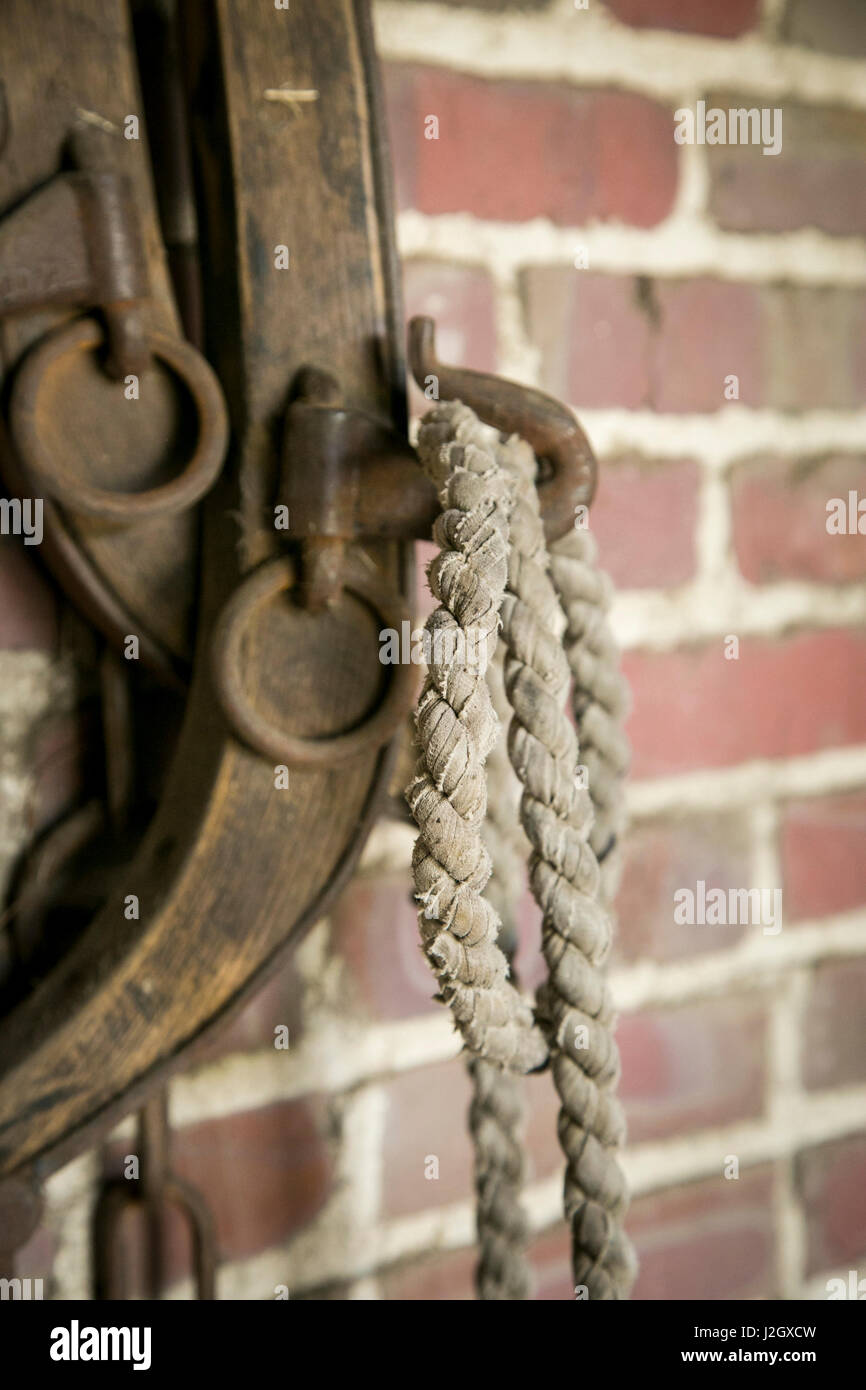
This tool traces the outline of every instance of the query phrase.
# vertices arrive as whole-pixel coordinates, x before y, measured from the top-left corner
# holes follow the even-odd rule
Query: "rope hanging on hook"
[[[622,1113],[614,1094],[619,1067],[611,999],[601,967],[608,950],[627,750],[620,727],[626,696],[604,614],[609,594],[595,566],[590,534],[576,530],[548,556],[535,486],[536,461],[529,446],[515,436],[504,441],[459,402],[440,405],[422,421],[418,447],[420,461],[437,487],[443,509],[433,531],[440,550],[429,569],[430,588],[440,604],[428,620],[430,661],[417,712],[418,766],[406,796],[420,832],[412,858],[423,946],[465,1042],[475,1091],[470,1121],[476,1146],[481,1297],[527,1298],[526,1222],[518,1201],[523,1166],[516,1138],[521,1104],[514,1076],[550,1067],[562,1106],[558,1129],[567,1164],[563,1202],[572,1233],[574,1281],[593,1299],[625,1298],[634,1275],[634,1257],[621,1226],[628,1198],[616,1154],[625,1134]],[[505,649],[502,673],[509,708],[508,757],[521,786],[520,821],[528,845],[530,886],[543,914],[542,944],[548,975],[534,1010],[515,986],[499,937],[503,874],[516,850],[503,833],[501,808],[496,807],[487,827],[487,762],[500,733],[489,682],[496,689],[494,657],[500,625]],[[576,732],[563,707],[573,674]],[[589,791],[578,775],[578,735]],[[494,863],[500,867],[489,896],[485,896]]]

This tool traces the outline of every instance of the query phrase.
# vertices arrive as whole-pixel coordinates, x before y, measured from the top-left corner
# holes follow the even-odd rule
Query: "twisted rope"
[[[482,1300],[525,1300],[531,1297],[532,1278],[527,1256],[529,1225],[521,1203],[525,1165],[522,1137],[525,1126],[523,1079],[483,1059],[469,1057],[468,1068],[473,1093],[468,1119],[473,1148],[479,1257],[476,1273],[476,1291]],[[501,921],[498,940],[512,971],[517,945],[516,907],[524,886],[523,866],[529,849],[519,821],[520,784],[510,764],[504,741],[500,736],[489,753],[486,768],[488,795],[487,815],[482,831],[493,869],[485,893]],[[500,644],[486,672],[493,708],[502,724],[510,721],[511,711],[504,685],[503,654]]]
[[[524,1125],[524,1109],[521,1078],[482,1058],[469,1059],[468,1068],[473,1090],[469,1113],[469,1127],[473,1142],[476,1196],[476,1225],[479,1242],[479,1260],[476,1272],[476,1288],[482,1300],[526,1300],[531,1296],[532,1280],[526,1253],[529,1236],[528,1221],[520,1199],[524,1181],[525,1163],[522,1136]]]
[[[479,1232],[482,1241],[481,1296],[523,1297],[505,1290],[526,1287],[519,1169],[508,1142],[514,1120],[511,1092],[488,1080],[489,1068],[533,1071],[549,1059],[562,1105],[558,1134],[567,1159],[564,1201],[572,1231],[574,1279],[592,1299],[624,1297],[633,1274],[633,1256],[621,1228],[627,1196],[615,1153],[624,1136],[623,1116],[612,1092],[618,1076],[612,1005],[600,967],[610,945],[610,923],[605,907],[612,880],[603,882],[594,847],[608,856],[620,826],[624,744],[615,736],[623,689],[611,656],[606,625],[592,616],[604,596],[592,588],[591,554],[584,541],[561,548],[557,561],[563,604],[553,585],[534,484],[535,459],[522,440],[499,441],[466,407],[456,403],[434,409],[422,425],[418,456],[439,489],[444,511],[434,534],[442,550],[430,569],[431,588],[441,605],[427,622],[432,632],[462,630],[480,622],[483,636],[475,669],[458,660],[433,661],[418,709],[419,765],[407,797],[420,831],[413,858],[423,943],[470,1052],[483,1062],[474,1068],[474,1134],[487,1138],[488,1148],[479,1164]],[[539,993],[536,1021],[508,978],[506,958],[496,943],[498,916],[482,894],[490,874],[490,859],[479,834],[486,807],[484,763],[496,740],[498,724],[484,678],[495,642],[496,615],[500,612],[506,648],[505,688],[514,713],[507,738],[510,761],[523,787],[520,818],[531,847],[530,884],[543,913],[543,946],[549,980]],[[588,792],[576,784],[577,739],[563,708],[571,674],[564,639],[574,668],[576,714],[587,730],[587,754],[600,778],[597,822]],[[492,1293],[484,1294],[486,1264]]]
[[[597,568],[597,545],[589,530],[573,530],[553,545],[550,552],[551,572],[566,619],[565,649],[572,677],[572,705],[582,765],[586,768],[588,786],[595,816],[589,841],[602,870],[601,899],[609,908],[616,894],[621,870],[621,845],[625,818],[624,781],[629,762],[629,746],[622,727],[629,709],[629,689],[619,670],[619,655],[608,617],[613,589],[608,576]]]
[[[440,551],[427,572],[431,589],[440,604],[425,624],[431,635],[431,658],[416,715],[419,763],[405,796],[420,832],[412,857],[423,947],[440,984],[439,998],[450,1005],[469,1052],[517,1071],[529,1071],[544,1065],[549,1049],[529,1006],[508,980],[508,964],[496,940],[500,920],[482,892],[491,875],[491,858],[480,834],[488,803],[483,764],[499,733],[485,675],[496,641],[507,570],[511,485],[482,440],[476,419],[455,422],[454,438],[446,438],[451,420],[434,412],[419,441],[419,454],[439,491],[443,510],[433,529]]]

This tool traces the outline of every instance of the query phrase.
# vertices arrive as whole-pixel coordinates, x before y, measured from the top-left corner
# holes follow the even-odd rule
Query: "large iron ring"
[[[99,321],[83,317],[52,332],[29,353],[15,379],[10,404],[10,425],[15,444],[29,477],[43,489],[45,494],[72,511],[124,524],[180,512],[197,503],[215,482],[223,463],[228,437],[227,413],[218,380],[204,357],[187,341],[154,332],[145,332],[145,342],[153,356],[166,364],[178,376],[193,399],[198,419],[198,438],[194,453],[183,473],[170,481],[140,493],[124,493],[101,488],[64,474],[42,442],[39,427],[41,390],[53,366],[64,356],[81,351],[94,351],[103,345],[106,336]]]

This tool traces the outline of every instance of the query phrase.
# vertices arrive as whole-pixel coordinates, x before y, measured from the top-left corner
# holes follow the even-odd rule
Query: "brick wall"
[[[632,823],[613,970],[630,1141],[625,1161],[634,1194],[630,1226],[642,1262],[636,1298],[825,1297],[827,1278],[866,1267],[866,540],[826,532],[826,500],[866,488],[866,26],[859,0],[588,0],[478,0],[475,5],[382,0],[375,9],[392,123],[408,309],[438,318],[442,356],[539,384],[576,407],[602,462],[602,486],[590,520],[619,591],[614,618],[634,692]],[[464,1124],[469,1089],[448,1020],[434,1003],[408,896],[411,829],[392,821],[375,832],[357,879],[278,979],[171,1089],[177,1163],[215,1202],[222,1250],[221,1297],[269,1298],[281,1283],[296,1297],[427,1299],[471,1298],[471,1157]],[[539,1077],[528,1088],[533,1254],[540,1298],[569,1298],[567,1241],[559,1218],[561,1175],[551,1083]],[[117,1164],[120,1147],[84,1157],[51,1180],[48,1222],[20,1273],[41,1273],[53,1257],[55,1297],[87,1295],[87,1215],[97,1169]],[[30,688],[63,676],[46,654],[54,640],[49,610],[4,551],[4,646],[0,699],[36,719]],[[782,108],[783,152],[769,159],[756,147],[677,145],[673,112],[703,98],[710,105]],[[784,927],[675,925],[673,893],[700,881],[717,888],[782,888]],[[20,727],[4,753],[8,784],[23,805],[39,802],[31,769],[32,727]],[[521,908],[523,975],[532,981],[539,923],[528,899]],[[277,1025],[290,1026],[291,1050],[272,1047]],[[424,139],[427,116],[439,118],[439,140]]]

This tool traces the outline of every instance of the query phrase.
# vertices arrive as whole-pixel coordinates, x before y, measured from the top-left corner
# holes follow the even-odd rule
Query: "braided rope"
[[[465,406],[456,403],[436,408],[422,424],[418,455],[439,489],[444,511],[435,532],[442,551],[430,568],[431,587],[441,605],[427,622],[433,633],[481,624],[483,639],[474,671],[465,661],[433,661],[418,709],[419,765],[407,797],[420,831],[413,858],[423,943],[470,1052],[485,1061],[473,1066],[475,1138],[486,1136],[487,1150],[478,1162],[482,1297],[521,1297],[525,1226],[519,1207],[520,1171],[507,1132],[514,1121],[510,1094],[491,1079],[494,1069],[534,1070],[549,1058],[562,1105],[558,1134],[566,1156],[565,1210],[572,1229],[574,1275],[591,1299],[625,1297],[633,1271],[633,1256],[621,1228],[627,1196],[615,1153],[624,1135],[622,1113],[613,1093],[618,1074],[611,999],[600,968],[610,945],[610,925],[606,909],[614,875],[602,876],[594,849],[608,857],[621,823],[621,782],[625,753],[616,722],[622,707],[622,686],[605,622],[594,617],[606,596],[592,587],[592,555],[583,538],[560,548],[553,573],[562,592],[562,605],[551,575],[534,484],[535,459],[522,440],[498,441]],[[514,713],[508,735],[508,754],[522,785],[521,820],[531,847],[530,884],[543,913],[543,948],[549,975],[537,1001],[543,1036],[508,977],[505,957],[496,943],[498,916],[482,894],[490,874],[490,858],[479,835],[486,808],[484,761],[496,741],[498,724],[485,681],[500,611],[507,652],[504,683]],[[577,739],[563,708],[570,678],[569,657],[575,674],[575,713],[587,736],[585,759],[599,777],[596,821],[590,794],[576,785]]]

